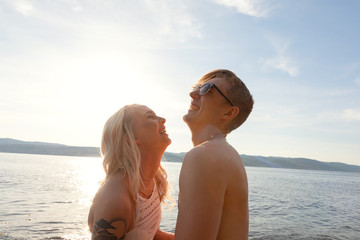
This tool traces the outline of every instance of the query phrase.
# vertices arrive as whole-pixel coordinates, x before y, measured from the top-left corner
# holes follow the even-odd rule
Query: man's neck
[[[191,130],[192,134],[192,141],[194,146],[196,146],[205,142],[217,139],[226,139],[226,134],[219,129],[213,126],[207,126],[197,131],[195,130]]]

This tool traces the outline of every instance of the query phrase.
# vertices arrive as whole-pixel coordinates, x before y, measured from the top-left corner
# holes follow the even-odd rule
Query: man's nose
[[[197,89],[193,89],[195,90],[192,90],[189,94],[191,98],[195,99],[200,97],[199,90]]]

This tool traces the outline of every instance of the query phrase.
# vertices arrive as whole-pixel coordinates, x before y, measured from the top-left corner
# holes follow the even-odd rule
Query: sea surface
[[[98,183],[104,176],[100,158],[94,158],[0,153],[0,239],[8,240],[39,239],[71,239],[75,240],[90,239],[87,224],[87,215],[93,197],[98,187]],[[249,191],[250,225],[249,239],[260,240],[298,239],[302,240],[319,239],[325,240],[336,239],[360,239],[360,173],[354,173],[300,170],[247,167]],[[174,231],[177,213],[176,203],[178,191],[178,179],[181,163],[164,162],[163,166],[168,171],[168,178],[173,187],[172,192],[175,205],[171,211],[167,208],[164,209],[161,229],[168,231]]]

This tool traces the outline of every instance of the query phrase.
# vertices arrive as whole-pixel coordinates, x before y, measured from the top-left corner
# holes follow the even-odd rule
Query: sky
[[[190,105],[189,91],[194,83],[204,74],[214,69],[229,69],[242,79],[254,97],[255,103],[253,111],[246,122],[226,138],[241,154],[270,156],[310,158],[326,162],[341,162],[360,165],[360,39],[359,21],[360,1],[322,0],[314,1],[304,0],[78,0],[0,0],[0,138],[12,138],[27,141],[42,141],[77,146],[99,146],[104,123],[112,114],[125,105],[135,103],[147,105],[158,115],[166,118],[167,131],[173,142],[166,151],[173,152],[187,152],[192,146],[190,131],[182,119]]]

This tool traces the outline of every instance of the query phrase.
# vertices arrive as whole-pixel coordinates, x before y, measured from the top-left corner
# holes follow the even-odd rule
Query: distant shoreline
[[[61,144],[41,142],[30,142],[7,138],[0,138],[0,152],[8,153],[27,154],[49,155],[56,156],[92,157],[101,157],[99,148],[95,147],[86,147],[70,146]],[[360,166],[336,162],[323,162],[316,160],[303,158],[270,157],[247,155],[243,154],[241,156],[245,166],[259,167],[278,168],[313,170],[335,171],[356,172],[360,173]],[[163,156],[163,161],[172,162],[182,162],[185,155],[185,153],[177,153],[165,152]]]
[[[20,152],[16,152],[4,151],[0,150],[0,153],[18,154],[22,154],[35,155],[54,156],[58,156],[75,157],[84,157],[95,158],[99,158],[101,157],[100,153],[99,155],[74,155],[62,154],[46,153],[36,153]]]

